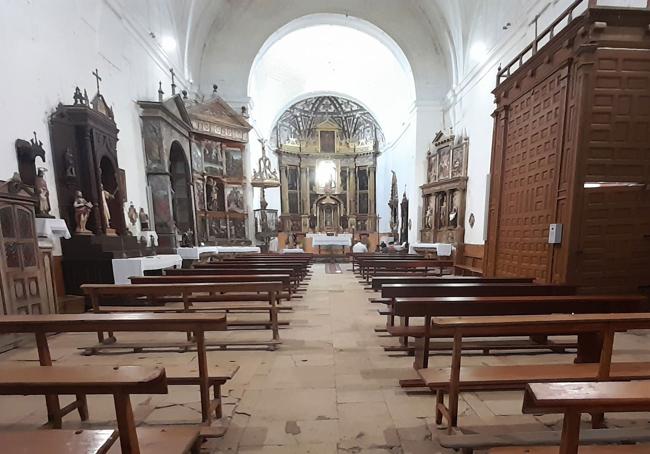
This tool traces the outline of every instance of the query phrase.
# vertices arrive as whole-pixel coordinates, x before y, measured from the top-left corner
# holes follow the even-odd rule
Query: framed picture
[[[231,178],[243,178],[243,172],[242,151],[237,148],[225,148],[225,176]]]
[[[443,149],[439,152],[438,173],[438,180],[449,179],[451,176],[451,151],[449,147]]]
[[[429,183],[436,182],[438,179],[438,154],[433,152],[429,158],[428,177],[428,181]]]
[[[451,177],[458,177],[465,176],[466,172],[466,148],[463,144],[452,148],[451,173]]]

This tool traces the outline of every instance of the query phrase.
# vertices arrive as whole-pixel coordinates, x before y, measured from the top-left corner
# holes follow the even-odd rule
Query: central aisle
[[[368,302],[369,295],[349,269],[351,264],[340,264],[343,274],[326,274],[324,264],[313,264],[313,275],[303,299],[293,301],[294,314],[281,316],[291,320],[291,327],[281,330],[282,345],[277,352],[225,352],[242,367],[234,380],[225,386],[226,392],[231,389],[227,403],[236,403],[229,429],[224,439],[213,441],[219,452],[260,453],[425,453],[448,452],[431,440],[432,435],[428,427],[433,424],[434,402],[432,395],[406,395],[397,385],[399,378],[413,378],[412,357],[390,357],[380,348],[380,344],[391,340],[377,336],[373,329],[385,322],[377,313],[377,307]],[[211,357],[223,359],[224,352],[211,352]]]

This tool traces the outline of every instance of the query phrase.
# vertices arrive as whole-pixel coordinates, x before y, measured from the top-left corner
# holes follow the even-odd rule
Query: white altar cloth
[[[181,247],[176,249],[176,253],[181,256],[185,260],[198,260],[201,254],[209,252],[218,253],[218,246],[201,246],[199,247]]]
[[[321,246],[351,246],[352,242],[352,234],[342,234],[337,236],[319,235],[315,235],[311,236],[312,240],[312,247]]]
[[[281,253],[283,254],[294,253],[304,253],[304,250],[301,248],[284,248],[286,249],[282,249]]]
[[[220,253],[260,253],[261,251],[260,247],[252,246],[217,246],[217,252]]]
[[[409,249],[409,254],[416,254],[415,249],[432,249],[436,250],[437,255],[441,257],[446,256],[452,256],[452,251],[456,249],[453,245],[446,243],[411,243]]]
[[[71,236],[66,223],[63,219],[51,218],[35,218],[35,224],[38,237],[52,239],[56,237],[70,239]]]
[[[112,265],[115,284],[130,284],[129,276],[144,276],[144,271],[151,270],[160,270],[170,268],[180,268],[182,265],[182,259],[180,255],[176,254],[163,254],[155,256],[126,258],[122,259],[112,259]]]

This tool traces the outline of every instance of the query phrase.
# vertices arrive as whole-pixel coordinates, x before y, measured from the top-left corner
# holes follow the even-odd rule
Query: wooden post
[[[135,424],[129,394],[118,393],[114,394],[114,398],[116,417],[122,454],[140,454],[139,446]]]
[[[55,429],[61,429],[62,425],[62,418],[59,399],[58,395],[46,395],[45,397],[48,416],[48,423]],[[52,361],[45,332],[36,332],[35,335],[40,366],[52,366]]]
[[[462,333],[457,329],[454,334],[451,368],[451,373],[449,389],[449,401],[450,419],[448,428],[451,432],[452,428],[457,426],[458,414],[458,408],[460,381],[460,374],[462,350]]]
[[[194,335],[195,337],[197,349],[197,358],[199,369],[199,380],[201,404],[202,420],[205,423],[210,423],[212,419],[210,412],[209,380],[208,372],[206,346],[205,339],[205,335],[204,331],[195,331]]]
[[[578,452],[580,427],[580,413],[569,411],[564,416],[560,448],[559,454],[577,454]]]

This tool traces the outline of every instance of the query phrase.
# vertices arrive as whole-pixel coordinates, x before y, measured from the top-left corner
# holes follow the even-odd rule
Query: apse
[[[271,35],[258,53],[251,70],[248,88],[251,104],[250,121],[258,138],[270,141],[273,127],[288,108],[301,100],[322,95],[340,96],[364,107],[376,120],[384,134],[377,173],[383,184],[378,184],[377,204],[379,217],[387,221],[388,215],[386,185],[383,181],[392,168],[406,177],[414,172],[415,118],[412,112],[415,99],[415,88],[410,65],[399,46],[383,31],[367,21],[339,14],[317,14],[294,20]],[[275,207],[280,205],[280,190],[272,190],[267,193],[268,202]],[[256,162],[262,152],[259,144],[252,140],[251,163]],[[255,194],[255,205],[259,199],[259,194]]]

